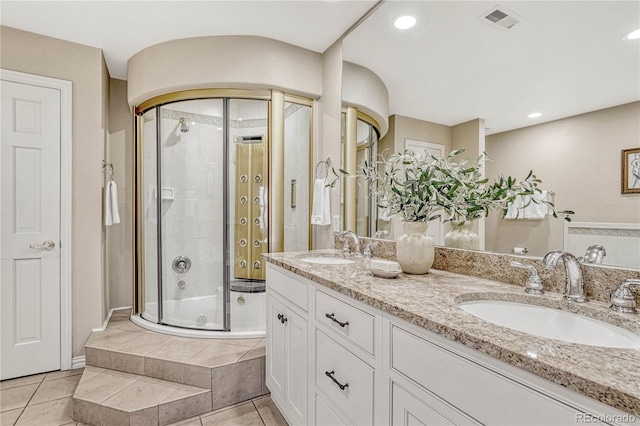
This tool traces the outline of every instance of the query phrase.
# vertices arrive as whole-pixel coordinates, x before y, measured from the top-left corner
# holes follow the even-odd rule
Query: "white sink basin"
[[[338,265],[349,264],[354,263],[354,261],[348,260],[343,258],[333,257],[316,256],[314,257],[307,257],[300,259],[301,261],[316,264]]]
[[[465,311],[477,317],[495,324],[541,337],[586,345],[615,348],[640,348],[640,335],[619,327],[604,322],[579,315],[545,307],[505,301],[486,300],[462,302],[459,307]]]

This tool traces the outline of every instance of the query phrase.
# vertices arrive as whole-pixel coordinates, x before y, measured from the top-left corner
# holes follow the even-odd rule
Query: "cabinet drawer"
[[[416,397],[393,381],[391,386],[391,424],[401,426],[407,426],[419,424],[428,425],[470,425],[477,424],[472,421],[437,399],[425,392],[420,393],[420,398]]]
[[[471,417],[484,424],[499,425],[522,425],[531,424],[542,425],[575,424],[577,414],[583,410],[571,407],[555,399],[550,398],[531,388],[521,384],[468,359],[393,325],[391,329],[391,368],[399,373],[435,394]]]
[[[315,425],[320,426],[346,426],[344,422],[338,417],[324,400],[324,399],[316,393],[316,420]]]
[[[372,355],[374,354],[374,316],[367,313],[353,306],[339,300],[320,291],[316,291],[316,320],[326,325],[339,334],[343,336]]]
[[[345,413],[348,418],[356,425],[373,425],[373,408],[374,370],[368,365],[321,331],[316,329],[316,386],[325,393],[332,402]],[[329,372],[338,383],[334,382],[328,375]],[[349,385],[342,390],[339,385]]]
[[[275,266],[267,264],[267,289],[275,291],[302,309],[306,312],[308,311],[307,289],[308,285],[300,279],[298,279]]]

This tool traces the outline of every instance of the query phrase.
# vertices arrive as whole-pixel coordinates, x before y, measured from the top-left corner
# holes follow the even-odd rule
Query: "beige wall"
[[[109,308],[132,306],[132,276],[133,254],[132,250],[133,218],[132,198],[133,186],[133,118],[127,100],[127,81],[111,79],[110,84],[109,141],[107,147],[108,161],[114,165],[114,178],[118,187],[118,200],[121,223],[110,227],[107,232],[108,244],[108,272]]]
[[[318,135],[314,155],[314,166],[321,159],[331,158],[333,167],[339,166],[341,157],[341,79],[343,62],[342,57],[342,41],[337,41],[322,54],[322,95],[317,105],[318,123]],[[327,226],[312,225],[313,237],[313,248],[334,248],[334,233],[331,225]],[[331,190],[331,212],[332,216],[341,214],[340,194],[340,185],[336,184],[335,188]]]
[[[104,155],[108,112],[104,109],[108,102],[105,93],[108,89],[108,81],[104,81],[106,71],[101,50],[94,48],[34,34],[2,26],[0,30],[0,66],[6,69],[71,81],[73,85],[72,112],[72,145],[73,165],[72,192],[73,204],[72,208],[73,256],[72,276],[73,306],[73,357],[84,353],[83,346],[93,328],[101,325],[106,307],[104,291],[103,267],[102,178],[101,161]]]
[[[451,127],[451,151],[461,149],[465,149],[464,153],[459,155],[459,159],[468,158],[473,162],[479,155],[485,151],[485,124],[484,119],[477,119],[456,125]],[[478,234],[480,243],[478,248],[483,251],[485,247],[485,218],[473,220],[472,231]],[[450,231],[450,224],[446,223],[445,232]]]
[[[128,99],[131,106],[158,95],[188,89],[209,88],[213,85],[217,88],[252,88],[275,89],[316,99],[320,97],[322,90],[322,54],[268,38],[249,36],[210,36],[168,41],[146,48],[132,57],[128,64]]]
[[[389,130],[386,136],[381,139],[378,152],[387,156],[396,153],[404,152],[405,148],[405,139],[409,139],[445,145],[445,153],[451,152],[452,128],[448,126],[407,117],[398,115],[392,115],[389,119]],[[392,219],[389,228],[390,234],[389,238],[393,239],[402,234],[402,227],[401,222],[397,217]]]
[[[487,165],[487,176],[494,179],[500,173],[524,179],[531,168],[542,181],[541,189],[556,191],[555,204],[558,210],[574,210],[573,221],[584,222],[640,223],[640,194],[621,194],[621,149],[637,147],[640,134],[640,101],[486,137],[486,150],[491,161]],[[544,220],[501,220],[496,213],[486,220],[487,251],[509,252],[514,246],[527,246],[533,256],[541,256],[550,250],[562,248],[562,220],[549,217]]]

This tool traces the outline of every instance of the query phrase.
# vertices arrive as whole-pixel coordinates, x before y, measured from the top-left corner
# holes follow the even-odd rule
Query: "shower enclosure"
[[[137,270],[136,303],[137,323],[144,326],[150,323],[186,329],[234,332],[239,336],[258,335],[264,332],[266,311],[264,262],[261,255],[270,250],[270,217],[275,210],[270,209],[270,200],[284,204],[283,196],[270,198],[271,120],[279,115],[285,130],[280,144],[294,146],[303,157],[289,158],[285,155],[279,167],[295,182],[303,183],[297,189],[303,210],[308,210],[308,176],[311,106],[287,102],[284,106],[284,114],[274,114],[270,99],[240,99],[222,97],[165,102],[139,111],[137,122],[138,147],[137,212]],[[308,215],[296,217],[308,237]],[[280,182],[285,188],[275,188],[281,195],[289,183]],[[306,159],[306,167],[300,167],[295,161]],[[310,247],[308,238],[300,241],[301,246]],[[291,212],[283,214],[291,222]],[[306,126],[306,133],[295,130]]]

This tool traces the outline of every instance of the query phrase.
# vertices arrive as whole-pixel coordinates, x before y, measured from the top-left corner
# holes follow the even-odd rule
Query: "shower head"
[[[180,125],[180,131],[184,133],[188,132],[189,130],[189,128],[186,121],[187,121],[185,117],[183,117],[179,119]]]

